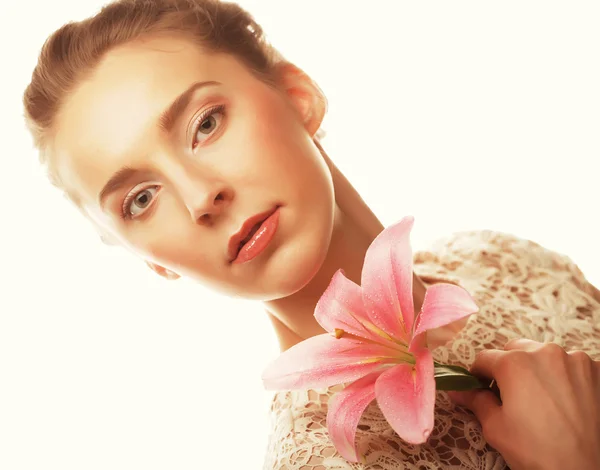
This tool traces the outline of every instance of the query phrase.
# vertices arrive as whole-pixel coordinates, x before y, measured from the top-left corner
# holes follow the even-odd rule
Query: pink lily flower
[[[427,440],[433,428],[436,385],[434,375],[434,360],[428,347],[432,347],[428,332],[438,332],[444,327],[466,323],[466,317],[479,310],[470,295],[462,288],[451,284],[435,284],[427,289],[421,311],[415,317],[413,298],[413,272],[412,251],[409,238],[414,221],[413,217],[406,217],[398,223],[384,230],[373,242],[367,251],[361,277],[361,287],[346,278],[341,270],[337,272],[316,306],[315,318],[328,333],[309,338],[284,352],[263,373],[263,382],[267,389],[300,389],[325,388],[342,383],[351,383],[329,400],[327,425],[332,442],[343,457],[352,462],[358,461],[355,439],[357,426],[366,407],[375,399],[386,419],[399,436],[409,443],[420,444]]]

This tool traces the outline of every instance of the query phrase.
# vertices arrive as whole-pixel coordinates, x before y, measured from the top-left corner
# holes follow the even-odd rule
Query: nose
[[[190,182],[185,190],[181,191],[181,194],[187,209],[193,221],[198,224],[205,225],[211,225],[219,216],[232,198],[232,192],[228,190],[225,186],[216,181],[206,181],[200,182],[196,180]]]
[[[219,217],[234,198],[234,191],[228,182],[224,181],[223,176],[208,165],[199,165],[197,161],[192,161],[175,153],[169,148],[165,148],[159,155],[164,158],[157,158],[157,165],[170,183],[178,198],[186,208],[194,223],[205,225],[211,225]]]
[[[203,225],[211,225],[222,212],[227,200],[225,191],[216,188],[210,191],[206,191],[188,204],[186,204],[189,212],[194,222]]]

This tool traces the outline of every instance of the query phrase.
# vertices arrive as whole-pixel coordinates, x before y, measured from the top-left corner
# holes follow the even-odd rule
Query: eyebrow
[[[200,89],[206,87],[220,85],[220,83],[215,81],[204,81],[202,82],[195,82],[176,98],[161,114],[158,120],[158,127],[163,131],[169,133],[175,124],[187,108],[192,100],[195,92]],[[116,191],[125,185],[127,181],[133,177],[139,170],[129,167],[123,167],[115,173],[112,176],[103,187],[98,196],[98,200],[101,207],[103,206],[104,202],[108,195]]]
[[[177,121],[189,105],[196,91],[202,88],[219,85],[221,83],[214,81],[206,81],[200,82],[193,83],[190,87],[177,97],[161,115],[159,119],[159,125],[162,130],[166,132],[170,132]]]

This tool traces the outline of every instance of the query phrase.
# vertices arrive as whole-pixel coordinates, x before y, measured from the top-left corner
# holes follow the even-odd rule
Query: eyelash
[[[129,208],[132,203],[137,196],[142,192],[146,190],[154,188],[158,189],[160,187],[157,185],[151,185],[141,189],[132,191],[127,194],[123,202],[121,210],[120,215],[123,220],[131,220],[138,217],[130,214]]]
[[[225,105],[221,104],[222,105],[217,105],[210,108],[204,111],[196,120],[193,128],[192,139],[192,149],[195,149],[197,147],[197,143],[195,146],[195,141],[196,137],[201,125],[207,118],[213,114],[220,113],[225,114]]]
[[[196,149],[197,145],[194,145],[196,136],[202,124],[207,118],[213,114],[220,113],[225,114],[225,105],[216,105],[204,111],[196,120],[193,129],[192,140],[192,149]],[[154,185],[139,190],[128,193],[123,202],[120,213],[122,220],[129,220],[137,217],[130,214],[128,209],[135,198],[141,192],[151,188],[158,188],[158,186]]]

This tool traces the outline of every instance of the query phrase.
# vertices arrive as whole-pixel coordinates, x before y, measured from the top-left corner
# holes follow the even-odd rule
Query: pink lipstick
[[[274,236],[277,230],[279,219],[279,206],[267,213],[260,214],[249,219],[245,222],[239,232],[232,236],[229,243],[229,253],[232,264],[240,264],[252,260],[264,251]]]

